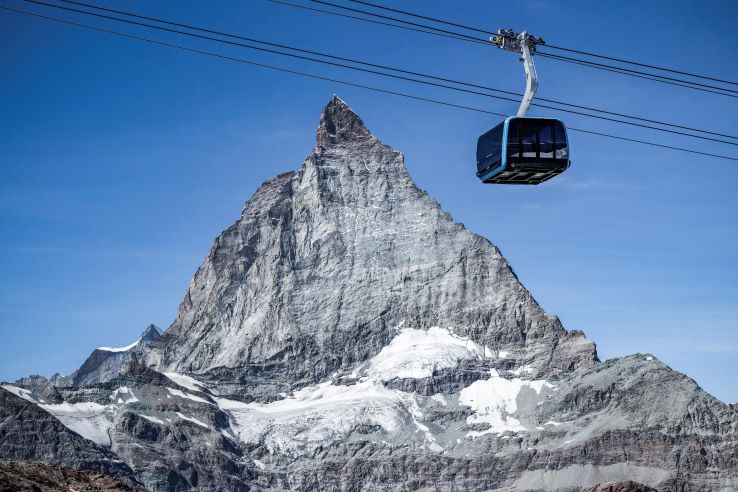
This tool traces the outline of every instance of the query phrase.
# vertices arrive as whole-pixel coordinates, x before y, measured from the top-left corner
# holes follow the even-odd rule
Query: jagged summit
[[[132,355],[144,350],[151,344],[161,338],[162,333],[156,325],[150,324],[143,331],[137,340],[129,345],[122,347],[102,347],[95,349],[81,367],[70,376],[72,385],[80,386],[102,382],[112,379],[121,371]]]
[[[334,95],[322,112],[316,136],[316,140],[318,148],[323,148],[344,142],[351,141],[357,142],[371,140],[373,137],[359,116],[341,99],[336,95]]]
[[[139,338],[139,342],[150,341],[158,339],[162,334],[161,330],[154,324],[150,324],[141,334]]]

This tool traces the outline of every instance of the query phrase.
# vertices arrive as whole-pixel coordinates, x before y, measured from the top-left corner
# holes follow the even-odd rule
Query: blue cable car
[[[570,165],[568,140],[566,130],[562,122],[556,119],[510,116],[501,123],[479,137],[477,145],[477,175],[484,184],[515,184],[534,185],[544,182],[565,171]]]

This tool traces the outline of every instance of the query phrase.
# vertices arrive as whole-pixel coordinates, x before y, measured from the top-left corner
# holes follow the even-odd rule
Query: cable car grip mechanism
[[[538,84],[537,74],[533,60],[533,55],[538,44],[546,44],[542,38],[531,35],[526,31],[520,33],[516,33],[511,29],[500,28],[496,34],[490,37],[490,41],[501,49],[521,54],[522,56],[520,60],[523,62],[526,79],[526,90],[517,113],[517,117],[524,117],[532,101],[537,90]]]

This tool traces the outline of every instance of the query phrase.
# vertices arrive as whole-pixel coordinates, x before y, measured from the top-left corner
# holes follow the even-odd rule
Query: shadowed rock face
[[[344,102],[335,96],[322,113],[314,149],[297,172],[284,173],[264,183],[245,205],[238,220],[218,237],[192,280],[170,330],[118,356],[89,359],[75,375],[88,377],[84,384],[52,384],[37,377],[19,381],[31,390],[7,387],[23,397],[21,407],[4,413],[8,428],[40,424],[72,433],[77,447],[63,453],[72,464],[89,462],[88,453],[105,451],[128,466],[149,490],[527,490],[639,490],[640,484],[660,490],[703,491],[738,489],[738,418],[735,407],[718,401],[647,353],[599,362],[594,344],[578,331],[566,331],[556,317],[545,314],[493,244],[454,222],[409,176],[401,154],[378,141]],[[35,449],[27,434],[14,432],[0,446],[7,458],[51,460],[46,444]],[[18,444],[31,447],[28,455],[16,456]]]

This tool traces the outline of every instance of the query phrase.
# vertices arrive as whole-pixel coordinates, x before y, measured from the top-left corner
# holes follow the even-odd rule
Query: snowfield
[[[76,403],[72,404],[66,402],[61,404],[45,405],[38,405],[53,415],[63,423],[68,428],[78,433],[83,437],[101,445],[108,446],[112,445],[109,433],[113,424],[114,407],[110,405],[102,405],[91,402]]]
[[[388,381],[395,378],[413,378],[418,379],[432,376],[435,371],[456,367],[461,359],[483,359],[491,357],[492,351],[487,347],[482,346],[464,337],[457,336],[448,329],[433,327],[428,330],[410,329],[404,329],[370,361],[368,372],[369,377],[382,381]]]
[[[518,379],[506,379],[499,376],[496,371],[492,368],[490,378],[486,380],[478,380],[462,390],[459,397],[459,403],[472,409],[475,413],[467,418],[467,423],[474,424],[489,423],[489,428],[482,431],[470,431],[466,436],[475,437],[490,433],[502,433],[506,431],[518,432],[529,430],[514,416],[518,410],[517,400],[525,389],[532,391],[533,397],[541,397],[535,403],[543,400],[543,388],[554,388],[551,384],[542,380],[533,381]]]
[[[408,426],[413,426],[413,417],[407,409],[412,403],[412,396],[385,388],[370,381],[364,381],[350,386],[337,385],[327,382],[298,391],[291,397],[268,404],[245,403],[224,399],[218,399],[218,406],[232,416],[231,423],[233,433],[245,443],[257,443],[263,440],[271,452],[280,451],[294,456],[311,454],[317,447],[328,446],[343,439],[359,426],[370,428],[377,426],[390,434]]]

